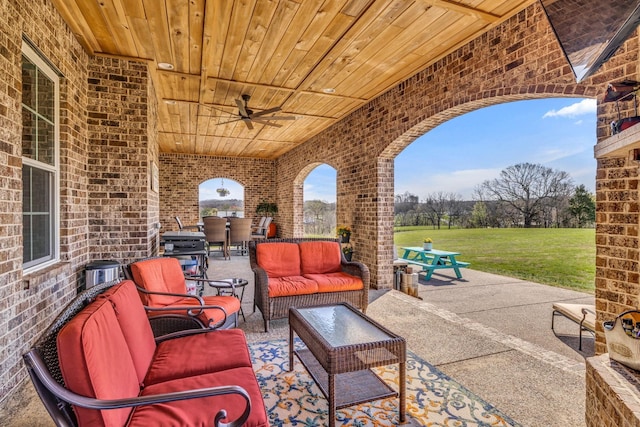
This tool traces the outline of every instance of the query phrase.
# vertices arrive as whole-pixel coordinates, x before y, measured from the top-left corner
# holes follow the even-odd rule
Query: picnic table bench
[[[426,273],[425,280],[429,280],[435,270],[442,269],[453,269],[458,279],[463,278],[459,268],[467,267],[470,263],[458,261],[456,258],[461,253],[438,250],[434,249],[430,250],[426,250],[420,247],[402,247],[403,251],[402,258],[410,264],[420,266]]]

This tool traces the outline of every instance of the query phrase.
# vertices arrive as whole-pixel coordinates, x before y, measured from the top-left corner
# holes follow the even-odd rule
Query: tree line
[[[408,192],[395,196],[395,226],[432,226],[439,229],[443,227],[465,227],[469,228],[490,227],[581,227],[592,227],[595,221],[595,197],[583,185],[575,186],[567,172],[551,169],[539,164],[521,163],[505,168],[496,179],[484,181],[475,188],[472,201],[464,201],[459,194],[440,191],[428,194],[422,201],[415,195]]]
[[[431,226],[438,229],[456,227],[469,228],[552,227],[575,228],[593,227],[595,222],[595,197],[583,185],[575,186],[569,174],[563,171],[555,170],[538,164],[520,163],[504,169],[496,179],[484,181],[475,188],[472,200],[463,200],[461,194],[439,191],[430,193],[422,201],[417,195],[407,192],[395,196],[395,226]],[[304,202],[304,235],[321,235],[334,236],[336,225],[336,204],[318,200],[309,200]]]

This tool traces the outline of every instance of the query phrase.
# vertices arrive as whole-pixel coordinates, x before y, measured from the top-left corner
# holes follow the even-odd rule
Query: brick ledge
[[[588,427],[615,426],[640,426],[640,372],[626,367],[617,362],[610,359],[608,353],[586,359],[586,413],[585,417]]]

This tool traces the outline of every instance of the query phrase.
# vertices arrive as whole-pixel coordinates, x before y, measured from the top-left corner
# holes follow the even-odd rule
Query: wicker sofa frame
[[[268,295],[268,277],[266,271],[258,266],[256,251],[257,245],[281,242],[286,243],[297,243],[309,241],[328,241],[340,243],[338,239],[316,238],[282,238],[280,239],[265,239],[249,242],[249,251],[250,265],[255,277],[255,290],[254,305],[261,311],[264,322],[264,330],[268,333],[270,320],[274,319],[287,318],[290,307],[300,307],[347,302],[359,309],[365,314],[368,304],[368,295],[370,283],[370,273],[368,267],[362,263],[353,261],[349,262],[341,252],[341,267],[343,272],[362,278],[363,290],[352,291],[328,292],[300,295],[286,296],[273,298]]]

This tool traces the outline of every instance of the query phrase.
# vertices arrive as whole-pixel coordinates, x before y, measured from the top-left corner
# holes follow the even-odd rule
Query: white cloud
[[[564,147],[560,147],[552,148],[538,152],[535,158],[530,160],[531,163],[540,163],[545,164],[557,161],[565,158],[574,156],[579,154],[585,151],[585,147],[573,146],[575,147],[568,146]]]
[[[454,193],[460,194],[464,200],[471,200],[475,187],[479,184],[486,180],[490,180],[498,177],[502,169],[470,169],[466,170],[460,170],[449,173],[437,174],[432,174],[426,171],[421,174],[416,174],[412,177],[411,182],[405,183],[397,183],[395,190],[396,195],[406,191],[419,196],[422,201],[429,194],[437,192]]]
[[[551,110],[547,112],[543,115],[543,118],[552,117],[563,117],[572,118],[583,115],[588,114],[595,114],[597,107],[597,101],[594,99],[584,99],[579,102],[570,105],[557,110]]]

